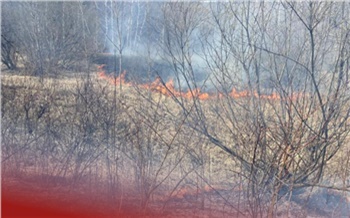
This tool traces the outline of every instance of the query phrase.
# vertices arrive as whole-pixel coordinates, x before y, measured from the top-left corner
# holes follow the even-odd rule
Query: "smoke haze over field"
[[[1,80],[1,113],[2,163],[6,164],[7,175],[25,175],[30,177],[34,174],[45,182],[66,186],[72,190],[84,180],[92,194],[97,186],[103,189],[102,197],[119,213],[125,198],[138,205],[142,213],[151,208],[165,212],[175,196],[180,196],[186,207],[198,212],[220,210],[218,217],[264,217],[273,218],[280,214],[290,217],[293,204],[302,204],[296,217],[305,217],[309,210],[294,195],[317,187],[350,193],[350,151],[348,147],[350,130],[350,2],[306,1],[258,1],[218,1],[212,2],[188,1],[155,2],[143,1],[105,1],[50,2],[1,2],[1,60],[7,70]],[[349,211],[343,210],[336,214],[335,206],[327,215],[339,217]],[[345,198],[337,197],[338,201],[350,202]],[[322,207],[329,203],[328,198],[325,204],[311,204]],[[323,215],[324,210],[318,209],[319,214]]]

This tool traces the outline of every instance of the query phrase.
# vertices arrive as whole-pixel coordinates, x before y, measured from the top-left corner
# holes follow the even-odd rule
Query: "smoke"
[[[126,79],[144,83],[152,81],[157,77],[161,77],[162,81],[167,81],[171,79],[178,82],[174,83],[175,88],[187,89],[189,85],[193,88],[198,87],[206,88],[213,87],[209,80],[207,79],[209,74],[203,57],[198,48],[199,44],[195,45],[196,52],[191,56],[192,60],[191,67],[184,70],[180,70],[169,56],[165,54],[161,45],[162,41],[164,37],[161,26],[157,26],[157,22],[153,23],[148,16],[152,13],[152,19],[161,19],[161,12],[158,3],[136,2],[138,3],[112,2],[104,6],[106,9],[100,19],[101,27],[105,35],[105,51],[110,57],[104,57],[101,59],[115,59],[111,60],[98,61],[98,64],[107,64],[107,73],[119,73],[123,70],[127,70]],[[196,42],[197,33],[195,33],[192,41]],[[120,56],[121,60],[122,69],[119,69]]]

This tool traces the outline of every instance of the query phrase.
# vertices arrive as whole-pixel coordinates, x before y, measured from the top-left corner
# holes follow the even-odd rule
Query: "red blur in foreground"
[[[93,216],[88,211],[84,210],[86,208],[77,208],[76,213],[70,212],[65,209],[68,205],[60,204],[56,204],[55,206],[49,205],[40,205],[31,201],[30,197],[23,197],[19,203],[17,198],[8,196],[3,196],[2,201],[2,217],[82,217]]]
[[[29,217],[56,218],[69,218],[92,217],[96,218],[119,217],[130,217],[134,218],[143,217],[158,217],[150,214],[145,215],[140,213],[137,208],[127,207],[119,208],[117,203],[117,205],[111,205],[101,204],[97,197],[92,195],[85,195],[83,198],[77,199],[76,194],[77,193],[63,194],[57,191],[57,195],[51,194],[43,194],[48,192],[44,190],[38,191],[31,191],[29,187],[11,187],[2,184],[2,194],[1,213],[1,217],[5,218],[10,217],[21,217],[25,218]],[[121,213],[116,211],[120,209]]]

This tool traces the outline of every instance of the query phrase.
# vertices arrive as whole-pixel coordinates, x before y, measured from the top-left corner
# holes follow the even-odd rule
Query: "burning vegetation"
[[[43,207],[56,206],[77,213],[76,196],[92,202],[81,202],[89,209],[98,204],[92,217],[118,217],[128,210],[150,217],[208,217],[264,217],[273,218],[277,216],[350,217],[350,191],[350,97],[349,93],[350,73],[350,27],[349,22],[350,4],[331,2],[263,2],[256,4],[248,2],[185,2],[181,1],[132,3],[114,2],[84,2],[23,3],[5,3],[2,8],[2,61],[7,69],[1,76],[1,116],[2,174],[5,198],[10,198],[7,214],[21,210],[17,200],[32,202]],[[48,194],[39,201],[38,193]],[[100,66],[98,71],[90,66]]]
[[[134,82],[126,80],[127,71],[123,70],[119,76],[114,76],[105,71],[107,64],[103,64],[98,66],[98,77],[107,81],[111,84],[115,85],[130,86],[135,86],[139,88],[149,90],[153,92],[160,93],[165,96],[188,99],[197,98],[201,100],[205,100],[221,98],[225,96],[225,94],[221,92],[204,92],[199,88],[193,89],[189,89],[185,92],[179,91],[175,88],[173,79],[171,79],[166,82],[165,83],[159,75],[153,82],[141,84]],[[271,100],[280,100],[281,96],[277,93],[265,94],[259,94],[255,91],[251,92],[247,90],[239,91],[233,87],[232,89],[227,95],[230,97],[235,99],[252,97]],[[294,100],[300,96],[300,93],[296,93],[292,96],[292,100]]]

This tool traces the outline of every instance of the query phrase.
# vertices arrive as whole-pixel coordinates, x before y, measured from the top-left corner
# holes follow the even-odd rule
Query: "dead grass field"
[[[104,217],[129,215],[131,217],[249,217],[248,204],[245,194],[247,187],[246,180],[239,173],[241,167],[227,154],[184,122],[194,118],[185,115],[170,97],[130,86],[114,87],[94,74],[88,79],[83,76],[64,78],[46,78],[41,82],[35,77],[5,74],[1,74],[2,117],[1,123],[2,139],[2,188],[4,196],[12,196],[19,205],[22,198],[24,206],[29,201],[34,204],[54,206],[48,213],[56,213],[63,208],[64,216],[78,216],[87,211],[94,217],[99,216]],[[339,217],[350,215],[349,192],[315,188],[304,189],[292,196],[280,199],[278,216],[285,217],[287,212],[293,217],[315,217],[328,216]],[[350,172],[349,147],[344,145],[327,167],[325,179],[331,184],[341,184],[345,187],[349,185]],[[234,145],[237,139],[229,137],[229,130],[222,124],[213,110],[216,105],[221,103],[216,100],[209,100],[200,104],[208,119],[213,125],[211,130],[228,144]],[[183,104],[189,109],[193,105],[193,101],[187,101]],[[252,152],[247,148],[245,157],[250,158]],[[248,136],[242,135],[241,141]]]

